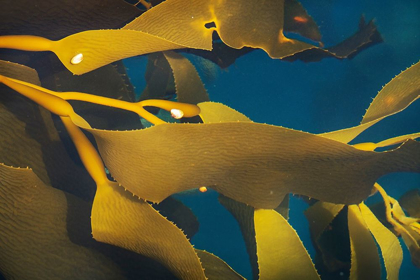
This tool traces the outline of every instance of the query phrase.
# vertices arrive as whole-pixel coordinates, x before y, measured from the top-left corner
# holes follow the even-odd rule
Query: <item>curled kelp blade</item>
[[[403,258],[403,253],[398,238],[387,228],[382,224],[365,204],[361,203],[359,207],[361,213],[364,221],[367,227],[372,234],[380,248],[381,252],[384,262],[387,274],[387,279],[389,280],[398,279],[399,272],[400,268]]]
[[[193,64],[186,58],[180,54],[168,51],[163,53],[171,68],[174,79],[177,96],[177,100],[181,102],[193,104],[197,104],[201,102],[209,101],[209,97],[205,88]]]
[[[286,38],[283,33],[284,5],[284,0],[266,2],[263,6],[257,2],[244,2],[239,0],[229,1],[193,0],[183,0],[179,1],[169,0],[160,4],[126,25],[123,29],[140,30],[184,45],[189,48],[205,49],[211,50],[212,34],[215,29],[223,42],[231,47],[239,49],[246,46],[263,49],[272,57],[283,57],[314,46],[299,41]],[[167,26],[173,26],[176,21],[177,27],[168,31]]]
[[[282,216],[274,210],[257,209],[254,213],[254,219],[258,260],[259,270],[259,279],[263,280],[288,279],[320,279],[318,274],[305,248],[296,232]]]
[[[0,203],[1,207],[0,216],[0,272],[9,279],[126,279],[121,271],[111,260],[94,250],[77,245],[70,240],[67,228],[69,213],[68,205],[80,205],[73,209],[87,208],[82,200],[46,185],[35,175],[31,169],[23,168],[14,168],[0,164]]]
[[[143,90],[140,96],[140,100],[151,99],[163,99],[168,96],[172,95],[175,90],[172,72],[170,66],[168,62],[165,58],[163,52],[159,52],[148,55],[148,60],[145,75],[146,86]]]
[[[418,98],[420,93],[420,61],[392,79],[377,95],[369,107],[360,125],[353,127],[321,134],[318,135],[345,143],[348,143],[364,131],[381,120],[389,116],[400,112],[406,108]]]
[[[111,131],[88,129],[95,137],[102,157],[113,176],[130,191],[144,199],[157,202],[174,193],[204,186],[209,186],[229,197],[259,208],[276,208],[286,194],[290,192],[305,195],[328,202],[348,204],[360,202],[370,195],[373,184],[380,176],[393,172],[420,172],[420,144],[410,139],[395,150],[380,153],[359,150],[345,144],[312,134],[280,127],[248,122],[227,122],[204,124],[163,124],[142,130],[130,131]],[[173,140],[169,146],[167,140]]]
[[[380,262],[377,248],[374,240],[363,218],[361,211],[357,205],[350,205],[348,208],[348,220],[351,250],[351,261],[350,278],[351,280],[364,279],[381,279],[380,274]]]
[[[125,189],[116,183],[102,186],[98,189],[94,200],[91,219],[93,237],[98,241],[107,243],[127,249],[148,257],[159,262],[169,269],[174,275],[181,279],[206,279],[200,261],[191,245],[185,235],[178,227],[161,215],[149,204],[143,200],[136,197],[124,190]]]

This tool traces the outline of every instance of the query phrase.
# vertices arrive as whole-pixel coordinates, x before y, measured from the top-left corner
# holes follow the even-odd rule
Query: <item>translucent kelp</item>
[[[291,60],[315,61],[325,57],[352,58],[362,50],[382,40],[372,21],[368,25],[362,20],[357,33],[334,48],[323,49],[317,24],[298,1],[268,1],[265,6],[258,2],[166,0],[161,3],[141,1],[146,11],[141,11],[123,1],[113,1],[106,10],[121,7],[121,16],[108,21],[101,14],[94,14],[104,22],[103,29],[88,22],[75,31],[63,17],[63,33],[51,37],[45,25],[38,35],[35,27],[26,34],[5,30],[0,37],[0,47],[28,51],[53,51],[60,61],[48,54],[39,55],[36,62],[27,63],[35,69],[12,62],[0,61],[2,143],[0,173],[1,212],[0,271],[6,278],[113,279],[245,279],[213,253],[194,248],[189,239],[196,233],[198,224],[194,214],[171,195],[212,189],[220,193],[219,202],[229,210],[240,225],[255,279],[320,279],[320,274],[297,233],[288,222],[289,193],[307,197],[311,205],[306,212],[313,241],[324,265],[339,264],[338,257],[323,245],[323,236],[337,217],[345,217],[349,248],[347,271],[351,279],[380,279],[381,263],[376,243],[380,248],[388,279],[397,279],[402,259],[399,235],[410,251],[414,265],[419,263],[419,223],[415,199],[402,199],[410,218],[396,201],[376,181],[384,175],[395,172],[420,172],[420,133],[401,135],[378,142],[353,142],[358,135],[380,121],[407,108],[419,95],[419,62],[402,72],[382,89],[369,107],[360,125],[321,134],[315,134],[283,127],[253,122],[243,114],[220,103],[209,102],[210,98],[194,66],[181,52],[190,49],[208,50],[219,57],[212,44],[218,44],[226,50],[249,48],[264,50],[270,57]],[[146,74],[147,87],[138,101],[122,64],[118,61],[127,57],[151,53]],[[382,214],[389,225],[383,225],[363,201],[377,191],[385,204]],[[26,65],[28,52],[4,52],[4,57]],[[302,40],[288,38],[286,32],[298,33]],[[132,257],[140,262],[131,266],[123,261]],[[16,15],[16,25],[25,27],[21,16]],[[79,229],[89,235],[77,239]],[[78,153],[72,159],[67,153],[72,149]],[[78,13],[69,6],[69,15]],[[69,71],[83,76],[75,78]],[[95,10],[86,3],[80,5]],[[54,123],[47,110],[54,115]]]

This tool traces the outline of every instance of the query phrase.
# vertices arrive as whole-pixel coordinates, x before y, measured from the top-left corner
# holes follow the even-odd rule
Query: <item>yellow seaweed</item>
[[[364,220],[369,230],[373,235],[376,241],[380,247],[384,262],[387,273],[387,280],[397,280],[398,278],[400,268],[403,258],[403,252],[397,237],[388,229],[382,224],[365,204],[361,203],[359,207]]]
[[[193,64],[187,59],[180,54],[174,52],[166,51],[164,55],[169,64],[172,69],[173,74],[174,78],[178,101],[180,102],[192,104],[197,104],[201,102],[209,101],[209,97],[203,84]]]
[[[86,203],[76,197],[46,185],[29,168],[14,168],[0,164],[0,202],[1,206],[0,217],[1,230],[0,235],[0,271],[9,279],[125,279],[118,266],[109,259],[96,251],[76,244],[70,240],[67,228],[68,205],[73,205],[77,211],[89,207]]]
[[[9,35],[0,37],[0,48],[8,48],[29,51],[51,51],[55,53],[66,68],[75,74],[82,74],[121,59],[133,56],[161,51],[185,48],[194,48],[208,50],[212,50],[212,33],[216,29],[223,41],[228,45],[235,48],[240,48],[247,46],[264,49],[270,56],[280,58],[315,46],[298,41],[286,38],[283,34],[284,1],[273,1],[262,5],[248,1],[246,6],[242,0],[230,1],[177,1],[169,0],[149,10],[120,30],[90,30],[74,34],[57,41],[53,41],[45,38],[27,35]],[[211,22],[216,23],[216,28],[209,28],[204,25]],[[244,15],[253,13],[252,20]]]
[[[263,6],[257,2],[245,2],[238,0],[229,1],[193,0],[169,0],[158,5],[126,25],[123,29],[138,30],[158,36],[172,42],[176,42],[190,48],[211,49],[212,34],[215,29],[224,43],[231,47],[239,49],[246,46],[263,49],[272,57],[281,58],[315,46],[295,40],[286,38],[283,33],[284,5],[284,0],[266,2]],[[175,22],[178,27],[168,31],[167,26],[172,26]],[[205,27],[212,22],[216,27]]]
[[[348,205],[348,220],[351,250],[351,263],[350,278],[351,280],[364,279],[380,279],[380,262],[376,245],[372,236],[368,229],[358,206],[356,205]]]
[[[132,56],[161,51],[177,49],[186,47],[143,32],[131,30],[92,30],[74,34],[57,41],[49,40],[41,37],[24,35],[12,35],[0,37],[0,48],[8,48],[29,51],[51,51],[55,53],[66,68],[73,73],[79,75],[83,74],[115,61]]]
[[[280,214],[273,210],[256,209],[254,213],[254,219],[256,238],[259,269],[259,280],[294,279],[320,279],[312,262],[309,255],[300,240],[296,232]]]
[[[154,124],[166,123],[143,108],[149,106],[160,108],[172,112],[174,110],[181,113],[181,116],[190,117],[198,115],[200,111],[199,107],[191,104],[182,103],[165,100],[154,100],[150,99],[134,103],[109,98],[100,96],[96,96],[78,92],[56,92],[18,80],[5,77],[0,75],[0,82],[10,87],[34,101],[56,115],[63,116],[70,116],[74,122],[83,127],[90,128],[90,126],[85,120],[75,113],[71,106],[66,100],[78,100],[127,110],[136,113]]]
[[[227,122],[223,123],[189,124],[164,124],[142,130],[130,131],[111,131],[88,129],[95,137],[101,154],[107,166],[115,178],[133,193],[147,200],[159,202],[171,194],[202,186],[209,186],[229,197],[259,208],[274,208],[279,205],[285,194],[292,192],[331,202],[348,204],[360,202],[370,195],[373,184],[379,177],[390,172],[405,171],[417,172],[419,167],[419,143],[410,140],[395,150],[381,153],[359,150],[347,145],[315,135],[285,128],[249,122]],[[176,140],[169,145],[165,145],[168,139]]]

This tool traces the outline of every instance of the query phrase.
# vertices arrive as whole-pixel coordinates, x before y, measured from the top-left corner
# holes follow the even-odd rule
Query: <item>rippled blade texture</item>
[[[160,262],[168,268],[175,275],[181,279],[205,279],[204,273],[199,260],[193,248],[182,231],[172,223],[162,216],[145,201],[134,196],[115,183],[111,186],[101,186],[98,190],[96,194],[92,210],[92,228],[93,236],[96,240],[118,246],[136,252]]]
[[[274,210],[267,210],[259,209],[254,211],[254,220],[255,228],[260,280],[293,279],[320,279],[311,260],[309,255],[303,245],[296,232],[281,215]]]
[[[21,169],[0,165],[0,270],[7,277],[13,279],[123,279],[123,276],[112,262],[97,252],[77,245],[70,241],[67,231],[67,205],[72,204],[84,208],[84,202],[75,197],[45,185],[30,169]]]
[[[274,208],[279,205],[285,194],[291,192],[305,195],[328,202],[349,204],[361,202],[369,195],[374,182],[384,174],[400,171],[420,172],[420,144],[411,140],[395,150],[381,153],[361,151],[347,145],[312,134],[279,127],[247,122],[196,124],[164,124],[143,130],[131,131],[117,131],[89,130],[96,138],[100,152],[107,166],[115,178],[130,191],[147,200],[160,201],[174,193],[202,186],[210,186],[227,196],[258,208]]]
[[[351,280],[366,279],[380,279],[380,263],[377,248],[374,240],[365,222],[358,206],[356,205],[350,205],[348,208],[348,220],[351,248],[351,263],[350,278]]]

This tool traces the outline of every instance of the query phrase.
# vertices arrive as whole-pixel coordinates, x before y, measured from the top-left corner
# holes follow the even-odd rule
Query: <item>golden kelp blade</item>
[[[361,151],[348,145],[311,134],[275,126],[246,122],[228,122],[226,123],[194,124],[164,124],[138,131],[111,131],[88,129],[96,138],[100,152],[108,168],[115,178],[128,189],[140,197],[152,201],[160,201],[172,194],[201,186],[209,186],[229,197],[257,208],[276,208],[288,192],[305,195],[328,202],[348,204],[360,202],[370,195],[373,184],[380,176],[393,172],[420,172],[420,143],[410,140],[395,150],[381,153]]]
[[[200,116],[204,123],[209,123],[230,122],[238,121],[245,122],[253,122],[243,114],[221,103],[213,102],[204,102],[197,104],[200,108]]]
[[[148,11],[127,25],[123,29],[137,30],[145,32],[185,46],[189,48],[211,49],[212,41],[212,33],[215,29],[224,43],[231,47],[239,49],[246,46],[265,50],[271,57],[281,58],[315,46],[287,38],[283,34],[284,0],[272,1],[267,1],[263,4],[253,1],[233,0],[229,1],[223,0],[219,1],[207,0],[167,0]],[[168,30],[168,26],[175,27]],[[212,24],[216,26],[211,28]]]
[[[344,143],[348,143],[364,131],[384,118],[402,111],[412,103],[419,98],[420,90],[420,62],[417,63],[401,73],[388,83],[378,94],[368,109],[360,125],[353,127],[321,134],[318,135]]]
[[[312,262],[297,233],[280,214],[273,210],[267,210],[259,209],[254,211],[254,220],[256,237],[258,261],[260,274],[260,280],[296,279],[320,279]]]
[[[202,102],[209,101],[209,97],[205,88],[193,64],[186,58],[180,54],[173,52],[164,52],[164,55],[169,64],[172,69],[176,89],[177,97],[177,101],[192,104],[196,104]]]
[[[420,97],[420,61],[398,75],[393,79],[380,91],[371,104],[363,118],[362,124],[367,123],[373,120],[394,114],[403,110]]]
[[[398,279],[399,271],[403,258],[403,253],[398,238],[388,229],[382,224],[365,204],[361,203],[359,207],[364,220],[368,228],[373,235],[376,241],[380,247],[384,262],[387,273],[387,279],[389,280]]]
[[[74,205],[76,210],[80,208],[85,208],[85,202],[71,195],[45,185],[30,169],[22,169],[10,167],[0,164],[0,246],[0,272],[9,279],[125,279],[115,264],[104,256],[93,250],[72,243],[68,235],[67,227],[68,205]]]
[[[348,208],[348,220],[351,250],[351,261],[350,278],[351,280],[366,279],[381,279],[380,274],[380,262],[376,245],[374,240],[365,222],[358,206],[356,205],[350,205]]]
[[[132,56],[161,51],[183,48],[186,47],[140,31],[126,30],[92,30],[74,34],[57,41],[51,41],[42,37],[30,36],[4,36],[0,37],[0,48],[8,48],[31,51],[51,51],[55,53],[66,68],[75,74],[80,75],[115,61]]]
[[[127,192],[116,183],[109,186],[102,186],[98,187],[93,206],[91,219],[93,236],[96,240],[118,246],[138,253],[158,261],[165,266],[180,279],[206,279],[200,261],[191,245],[182,231],[172,223],[167,220],[156,211],[151,205]]]

